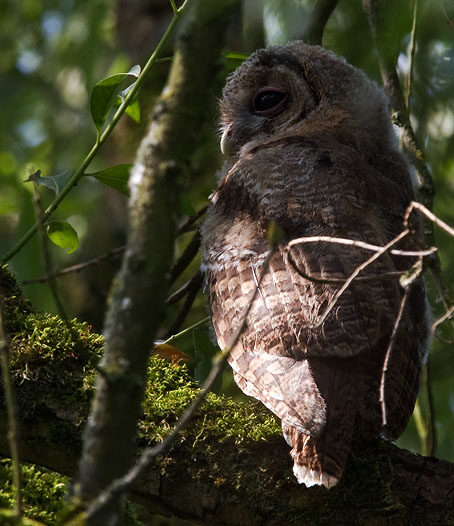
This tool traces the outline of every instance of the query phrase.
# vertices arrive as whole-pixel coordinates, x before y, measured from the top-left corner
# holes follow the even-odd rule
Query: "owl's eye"
[[[254,97],[252,103],[252,107],[253,111],[257,114],[262,115],[273,113],[283,106],[284,102],[287,100],[288,94],[285,92],[275,88],[264,88],[257,93]]]

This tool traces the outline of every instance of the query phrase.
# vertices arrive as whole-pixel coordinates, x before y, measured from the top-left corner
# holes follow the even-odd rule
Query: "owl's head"
[[[228,78],[220,105],[221,115],[221,148],[224,154],[236,159],[245,145],[253,146],[270,138],[292,135],[304,135],[311,136],[324,134],[361,148],[365,143],[372,141],[378,149],[395,148],[395,140],[388,112],[388,101],[379,87],[361,72],[333,53],[318,46],[307,45],[300,40],[284,45],[270,47],[256,51]]]

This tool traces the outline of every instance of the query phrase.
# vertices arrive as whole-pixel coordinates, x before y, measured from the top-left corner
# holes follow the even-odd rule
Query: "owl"
[[[374,253],[368,249],[323,241],[307,243],[292,241],[302,237],[325,236],[355,240],[382,247],[403,230],[404,213],[414,197],[408,167],[398,148],[389,117],[387,99],[377,85],[343,59],[322,48],[298,41],[257,51],[228,78],[220,104],[222,138],[221,149],[228,159],[228,167],[212,197],[207,217],[202,229],[203,263],[213,325],[220,348],[228,348],[242,325],[243,329],[228,358],[237,384],[246,394],[255,397],[280,418],[284,436],[291,449],[296,479],[307,486],[320,485],[330,488],[340,480],[353,443],[380,435],[393,440],[403,432],[414,409],[422,365],[426,355],[429,331],[424,285],[420,277],[411,285],[391,349],[387,352],[404,293],[395,272],[406,270],[415,262],[387,250],[361,273],[369,279],[353,281],[342,294],[335,296],[345,280]],[[271,225],[278,225],[282,234],[273,249],[266,238]],[[404,240],[397,247],[403,249],[412,245]]]

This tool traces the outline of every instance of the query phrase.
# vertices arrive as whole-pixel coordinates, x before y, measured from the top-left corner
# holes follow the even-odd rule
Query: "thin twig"
[[[81,263],[76,264],[60,269],[47,276],[43,276],[39,278],[24,280],[22,282],[23,285],[26,285],[38,283],[44,283],[53,278],[57,278],[64,275],[75,272],[77,273],[91,266],[96,265],[109,258],[114,257],[123,253],[126,247],[123,246],[112,249],[106,253],[102,255],[86,261]]]
[[[22,476],[19,451],[19,438],[18,413],[16,400],[13,383],[11,381],[9,367],[9,352],[6,334],[4,329],[2,308],[0,303],[0,358],[3,384],[3,388],[5,395],[8,423],[8,439],[13,467],[13,478],[15,497],[15,514],[18,519],[22,516]]]
[[[289,250],[286,254],[289,262],[296,272],[302,277],[307,280],[315,283],[324,284],[336,284],[345,283],[348,279],[347,277],[343,278],[325,278],[320,276],[316,276],[306,273],[298,267]],[[366,282],[387,279],[398,279],[404,275],[406,271],[391,271],[382,274],[374,275],[359,276],[355,277],[354,282]]]
[[[319,327],[323,324],[327,317],[334,307],[341,296],[350,285],[354,281],[356,277],[361,272],[390,249],[393,245],[397,243],[409,234],[409,230],[405,229],[399,234],[368,259],[357,267],[351,274],[342,286],[337,291],[321,316],[320,315],[315,323],[310,325],[310,328],[315,328]]]
[[[188,281],[181,287],[169,296],[166,300],[166,304],[170,305],[177,302],[185,296],[195,288],[199,290],[203,281],[203,276],[200,270],[194,274],[192,278]]]
[[[189,291],[183,304],[176,318],[168,330],[167,337],[178,331],[181,326],[184,322],[194,302],[199,290],[201,287],[203,280],[202,274],[200,273],[196,274],[196,280],[192,287]]]
[[[417,209],[418,210],[434,223],[441,228],[451,236],[454,237],[454,228],[450,227],[448,224],[441,220],[431,211],[424,205],[420,202],[412,201],[406,211],[404,221],[404,225],[408,227],[408,223],[410,215],[413,209]]]
[[[322,242],[326,242],[340,244],[357,247],[376,252],[381,252],[384,247],[382,246],[374,245],[357,240],[333,237],[329,236],[312,236],[308,237],[302,237],[293,239],[288,243],[286,248],[290,248],[295,245],[306,243]],[[407,251],[395,249],[390,250],[389,253],[393,255],[408,257],[416,257],[427,256],[437,252],[437,247],[431,247],[427,249],[415,251]],[[404,225],[408,229],[407,224]]]
[[[385,392],[385,387],[386,373],[388,368],[390,357],[397,335],[397,333],[406,303],[408,298],[410,287],[404,289],[404,293],[402,297],[397,317],[396,318],[388,345],[382,370],[380,385],[380,395],[379,400],[381,404],[382,420],[382,427],[384,428],[387,423],[386,409]]]
[[[239,341],[241,336],[247,325],[247,318],[258,293],[260,284],[264,276],[268,272],[269,263],[274,251],[270,251],[262,267],[259,281],[255,290],[242,317],[242,322],[233,336],[230,343],[214,360],[214,364],[210,373],[203,385],[201,390],[190,406],[186,409],[178,420],[171,432],[166,436],[162,442],[153,447],[143,451],[138,461],[129,471],[125,476],[115,480],[95,499],[87,506],[86,517],[91,516],[103,507],[107,505],[118,495],[123,493],[146,472],[153,459],[166,453],[179,434],[189,423],[192,419],[195,413],[222,372],[227,362],[228,357]]]
[[[445,313],[444,315],[443,315],[433,322],[431,330],[432,334],[434,334],[438,326],[448,319],[452,317],[454,313],[454,306],[451,306]]]
[[[188,327],[176,334],[174,334],[167,338],[166,340],[157,342],[157,344],[162,345],[169,344],[173,342],[175,340],[199,327],[200,326],[210,322],[211,318],[210,316],[209,316],[205,318]]]

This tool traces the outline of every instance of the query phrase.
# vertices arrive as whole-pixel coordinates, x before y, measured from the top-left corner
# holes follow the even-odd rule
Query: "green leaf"
[[[120,164],[118,165],[112,166],[97,172],[85,174],[84,175],[96,178],[100,182],[115,189],[128,196],[129,196],[129,191],[128,182],[131,168],[133,167],[133,164]]]
[[[140,66],[136,65],[128,73],[118,73],[110,76],[102,80],[96,84],[91,93],[90,106],[92,117],[99,134],[103,126],[111,109],[115,104],[122,84],[125,79],[137,78],[140,73]]]
[[[58,195],[66,185],[70,179],[72,175],[70,171],[65,171],[59,174],[52,176],[42,177],[40,172],[42,171],[38,170],[30,176],[25,182],[34,182],[39,185],[42,185],[52,190]]]
[[[197,364],[194,368],[194,374],[195,378],[199,383],[203,383],[208,376],[212,368],[213,363],[213,359],[219,351],[219,349],[211,340],[207,332],[197,330],[193,330],[193,340],[195,351],[195,363]],[[219,394],[222,384],[222,377],[219,377],[213,386],[212,391]]]
[[[67,253],[70,254],[76,250],[79,246],[79,242],[78,235],[76,231],[68,222],[64,221],[54,221],[47,224],[47,234],[51,241],[56,245],[62,248],[66,249]]]
[[[188,195],[189,194],[183,193],[180,196],[180,210],[182,214],[190,216],[196,216],[197,212],[194,207]]]
[[[139,101],[136,95],[126,108],[125,113],[130,117],[138,124],[140,124],[141,118],[141,114]],[[124,100],[128,93],[134,85],[134,83],[118,94],[115,106],[119,107]]]
[[[225,56],[228,59],[240,60],[243,61],[247,59],[250,55],[247,53],[231,51],[226,51]]]
[[[228,70],[231,71],[235,69],[241,65],[249,56],[249,54],[240,52],[226,51],[225,54],[226,61],[226,65]]]
[[[125,113],[134,121],[138,124],[140,124],[141,120],[141,113],[138,98],[134,98],[132,102],[126,107]]]

